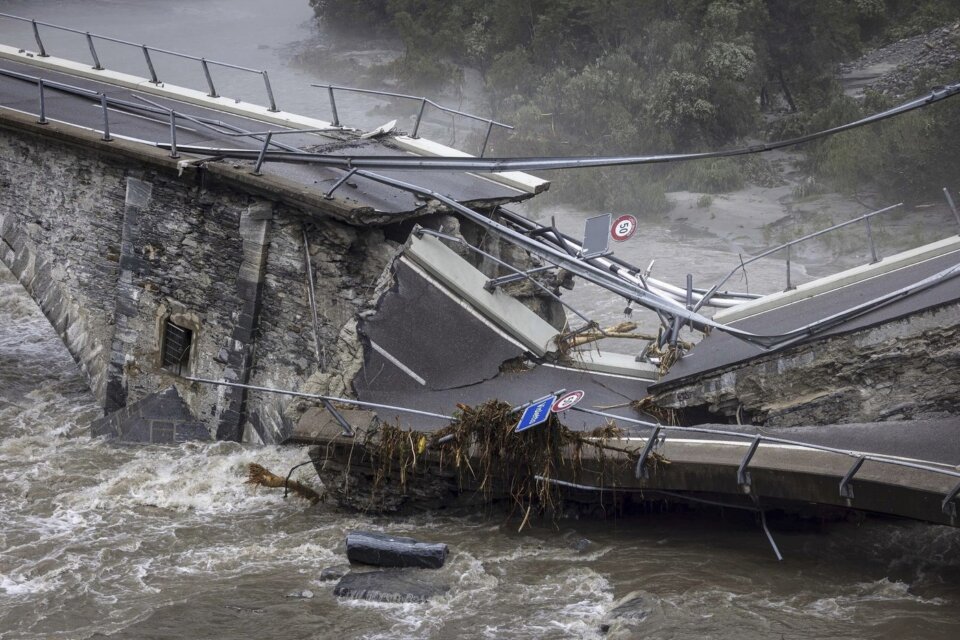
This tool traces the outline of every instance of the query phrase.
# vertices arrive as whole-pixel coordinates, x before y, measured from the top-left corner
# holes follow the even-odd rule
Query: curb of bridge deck
[[[884,258],[876,263],[863,265],[799,285],[794,289],[775,293],[719,311],[713,316],[715,321],[727,324],[811,298],[874,278],[942,256],[960,251],[960,234]]]

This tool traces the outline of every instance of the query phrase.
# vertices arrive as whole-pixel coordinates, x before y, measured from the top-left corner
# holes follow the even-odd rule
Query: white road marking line
[[[426,386],[426,381],[412,370],[384,349],[374,341],[370,340],[370,344],[373,349],[422,386]]]

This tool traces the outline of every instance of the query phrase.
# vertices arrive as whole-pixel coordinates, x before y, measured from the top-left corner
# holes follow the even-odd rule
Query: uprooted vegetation
[[[494,400],[474,407],[460,405],[454,422],[443,430],[427,433],[384,425],[365,443],[373,478],[370,488],[370,508],[379,509],[394,500],[397,493],[404,495],[428,476],[434,484],[442,477],[453,496],[487,506],[506,504],[511,514],[523,513],[522,529],[533,514],[557,516],[563,512],[563,483],[574,483],[616,492],[618,475],[632,473],[641,449],[619,443],[624,431],[613,423],[589,433],[575,432],[563,425],[553,413],[545,424],[518,433],[514,431],[518,416],[509,404]],[[659,455],[652,455],[646,462],[652,466],[669,463]]]

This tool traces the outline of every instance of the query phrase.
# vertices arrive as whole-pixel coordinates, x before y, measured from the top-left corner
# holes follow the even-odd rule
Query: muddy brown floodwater
[[[500,515],[390,519],[344,513],[324,504],[315,507],[243,484],[248,463],[258,462],[279,473],[306,459],[305,450],[224,443],[124,447],[89,438],[88,423],[100,414],[80,372],[32,301],[4,267],[0,272],[0,639],[98,638],[581,638],[600,637],[598,623],[613,600],[638,589],[645,601],[644,638],[960,638],[960,531],[897,521],[825,524],[817,529],[773,530],[786,560],[778,564],[754,521],[685,513],[652,515],[622,520],[541,522],[521,533]],[[293,84],[324,79],[287,63],[300,44],[322,41],[306,1],[223,0],[200,3],[183,0],[0,2],[0,10],[194,52],[199,42],[211,58],[238,51],[240,63],[271,68],[279,97]],[[333,597],[331,584],[318,581],[322,568],[344,562],[344,533],[359,528],[449,543],[452,555],[436,576],[451,587],[448,593],[425,604],[377,604]],[[666,274],[703,273],[704,280],[737,260],[736,254],[714,247],[706,274],[703,255],[683,259],[683,249],[696,243],[677,230],[651,226],[621,251],[640,262],[658,256]],[[583,287],[569,298],[603,321],[621,319],[623,306]],[[750,277],[774,285],[781,272],[777,264]],[[556,213],[574,234],[583,214]],[[10,26],[0,23],[0,39],[7,39]],[[304,467],[300,480],[317,482]],[[287,597],[307,590],[313,597]]]

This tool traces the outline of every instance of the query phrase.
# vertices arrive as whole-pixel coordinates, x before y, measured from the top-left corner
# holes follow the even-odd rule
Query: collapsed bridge
[[[929,441],[893,483],[877,466],[901,454],[883,444],[879,429],[847,447],[864,469],[820,459],[820,449],[740,438],[732,445],[698,437],[661,442],[654,417],[664,410],[687,411],[687,422],[738,421],[787,426],[918,417],[908,403],[956,415],[957,241],[952,238],[814,283],[765,297],[667,283],[605,251],[590,253],[582,241],[519,215],[509,207],[548,188],[548,182],[519,171],[687,160],[688,156],[594,159],[476,159],[421,138],[395,131],[395,124],[366,133],[329,121],[279,111],[264,74],[268,108],[218,96],[209,67],[221,64],[195,57],[209,82],[205,91],[176,87],[157,76],[148,47],[142,48],[150,75],[139,77],[104,69],[88,33],[94,66],[49,55],[34,23],[38,52],[0,45],[0,143],[4,168],[0,209],[0,257],[33,295],[82,368],[106,413],[93,432],[137,441],[173,442],[200,437],[260,442],[344,443],[344,433],[374,433],[384,422],[425,431],[446,427],[458,405],[478,405],[494,397],[518,405],[559,389],[584,389],[590,410],[565,413],[565,424],[586,432],[613,421],[644,428],[623,442],[632,463],[655,445],[675,464],[662,484],[633,470],[618,481],[619,489],[743,495],[746,452],[771,461],[764,485],[815,469],[823,479],[764,496],[883,511],[883,496],[907,491],[888,511],[935,522],[954,522],[955,475],[938,444],[960,440],[952,421],[911,433]],[[597,349],[605,330],[557,295],[570,278],[581,278],[657,313],[662,328],[638,357]],[[960,90],[952,85],[882,114],[817,135],[830,135],[946,99]],[[693,155],[691,159],[759,152],[812,139]],[[846,348],[852,364],[837,377],[837,358],[820,357],[824,346]],[[709,333],[691,353],[683,353],[681,332],[691,328]],[[847,496],[851,481],[873,482],[875,470],[879,489]],[[568,478],[553,478],[582,493],[606,490]],[[870,394],[873,383],[905,371],[892,386]],[[855,356],[868,346],[874,350],[866,366]],[[837,498],[824,488],[846,478]],[[854,222],[868,226],[879,209]],[[655,405],[637,403],[652,393]]]

